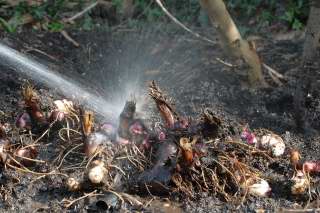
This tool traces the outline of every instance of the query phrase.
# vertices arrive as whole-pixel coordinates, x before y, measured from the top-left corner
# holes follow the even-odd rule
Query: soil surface
[[[3,34],[0,38],[2,42],[34,58],[60,73],[82,83],[83,87],[95,89],[96,93],[111,101],[127,99],[132,92],[137,98],[138,108],[144,116],[159,119],[154,103],[147,95],[147,82],[154,80],[174,99],[177,111],[184,116],[196,116],[208,107],[229,125],[248,124],[251,129],[265,128],[278,134],[285,140],[287,150],[291,148],[299,149],[302,156],[308,159],[320,159],[320,125],[319,121],[320,117],[320,69],[315,64],[305,67],[301,67],[302,39],[276,39],[272,37],[256,36],[258,51],[264,62],[286,77],[286,82],[281,86],[276,85],[266,72],[266,78],[270,86],[266,88],[250,89],[246,82],[246,67],[242,64],[236,67],[230,67],[219,62],[217,58],[233,63],[237,63],[227,59],[218,44],[213,45],[202,42],[174,27],[146,27],[142,29],[119,28],[112,31],[102,30],[92,32],[78,31],[69,32],[70,36],[79,43],[81,47],[76,47],[59,33],[44,33],[25,30],[14,35]],[[267,198],[250,197],[238,208],[207,192],[199,193],[196,199],[188,199],[178,196],[145,196],[133,195],[149,205],[143,209],[147,212],[176,212],[180,211],[195,212],[218,212],[232,210],[252,212],[262,209],[274,211],[280,208],[302,208],[306,203],[306,197],[293,197],[287,183],[293,173],[287,154],[260,169],[274,178],[270,183],[273,193]],[[6,211],[21,212],[53,211],[82,212],[90,211],[91,199],[82,200],[67,210],[59,203],[63,198],[72,199],[83,195],[70,192],[63,186],[62,176],[49,176],[38,180],[31,174],[18,173],[12,169],[3,167],[0,175],[1,193],[0,207]],[[64,96],[58,88],[49,88],[43,83],[34,81],[28,77],[20,74],[5,66],[0,62],[0,122],[14,124],[16,117],[21,110],[21,87],[27,78],[34,83],[45,103]],[[198,29],[204,34],[214,36],[214,32]],[[45,143],[52,144],[55,139],[49,139]],[[54,148],[51,144],[47,149]],[[316,180],[318,175],[312,175]]]

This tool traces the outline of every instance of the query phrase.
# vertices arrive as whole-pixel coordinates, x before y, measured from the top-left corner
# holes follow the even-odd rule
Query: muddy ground
[[[252,129],[265,128],[275,132],[283,137],[288,148],[293,147],[299,149],[304,157],[311,159],[319,159],[320,137],[319,130],[320,107],[319,70],[316,66],[307,72],[300,66],[303,41],[301,38],[285,40],[261,35],[257,37],[258,50],[265,63],[284,75],[288,80],[281,86],[276,86],[272,80],[266,77],[271,87],[253,90],[246,84],[245,67],[230,68],[217,61],[217,57],[224,59],[224,54],[218,45],[209,45],[173,27],[146,27],[142,29],[119,28],[112,31],[101,30],[92,32],[71,31],[70,36],[81,45],[77,48],[59,33],[44,33],[25,30],[14,35],[1,34],[1,42],[28,54],[61,73],[82,82],[84,86],[96,89],[97,93],[109,100],[116,100],[120,95],[123,100],[132,90],[141,102],[144,115],[158,119],[153,102],[146,95],[147,81],[154,80],[175,100],[177,110],[183,115],[196,116],[206,107],[211,109],[228,124],[248,123]],[[34,181],[35,177],[29,174],[20,174],[10,169],[3,169],[0,177],[1,187],[1,208],[7,211],[18,212],[49,211],[86,212],[91,200],[82,201],[67,210],[59,203],[61,199],[82,196],[68,192],[63,186],[63,182],[59,176]],[[280,208],[302,208],[307,200],[291,196],[289,187],[285,183],[290,177],[289,160],[287,154],[275,162],[260,169],[277,177],[271,184],[272,192],[269,198],[249,197],[238,210],[252,212],[261,209],[274,211]],[[176,211],[199,212],[217,212],[235,210],[235,206],[226,203],[211,194],[203,192],[198,194],[197,199],[186,199],[176,196],[155,197],[155,201],[145,208],[145,212],[169,212]],[[20,89],[23,82],[29,78],[20,74],[5,66],[0,65],[0,116],[1,122],[13,123],[21,108],[18,104],[21,100]],[[41,95],[51,99],[55,99],[64,95],[40,82],[34,82]],[[297,114],[301,114],[302,120],[307,122],[306,131],[302,131],[296,121]],[[295,96],[309,97],[305,100],[298,100],[302,108],[295,103]],[[136,197],[147,203],[152,197]],[[208,35],[215,33],[207,30],[199,30]],[[168,202],[172,207],[165,207]]]

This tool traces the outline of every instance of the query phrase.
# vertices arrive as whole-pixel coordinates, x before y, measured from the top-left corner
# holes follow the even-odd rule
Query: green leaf
[[[34,7],[33,9],[32,7],[31,14],[33,17],[34,18],[37,20],[41,20],[45,17],[46,13],[45,8],[41,7]]]
[[[16,29],[7,22],[7,21],[0,17],[0,23],[1,25],[5,30],[6,31],[10,33],[16,32],[15,31]]]
[[[292,25],[292,29],[297,30],[298,30],[302,29],[303,25],[298,19],[294,19],[294,21]]]
[[[58,32],[62,31],[64,27],[63,23],[57,22],[51,22],[49,23],[48,24],[48,29],[53,32]]]
[[[282,19],[288,22],[292,22],[294,17],[294,13],[291,11],[286,11],[283,17],[282,15],[281,18]]]
[[[271,13],[268,11],[264,11],[261,13],[260,20],[263,22],[271,23],[269,22],[273,21],[273,17]]]

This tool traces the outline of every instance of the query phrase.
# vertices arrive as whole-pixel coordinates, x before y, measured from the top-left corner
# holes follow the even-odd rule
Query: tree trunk
[[[315,131],[312,127],[313,127],[312,122],[315,110],[312,106],[317,99],[317,95],[313,97],[314,94],[319,94],[320,89],[319,82],[320,78],[319,74],[317,74],[320,67],[320,0],[310,0],[310,4],[311,6],[308,19],[304,46],[303,53],[302,63],[299,69],[297,74],[298,78],[295,84],[295,90],[293,91],[294,97],[294,115],[296,123],[298,130],[302,130],[306,135],[313,135]]]
[[[303,55],[303,59],[304,63],[308,63],[312,62],[316,60],[320,61],[320,1],[318,0],[310,0],[310,4],[311,6],[310,10],[309,17],[307,24],[306,36],[304,46]]]
[[[250,67],[248,74],[249,83],[253,86],[259,85],[260,86],[265,86],[266,84],[263,77],[261,69],[261,63],[259,57],[256,52],[255,48],[247,41],[242,38],[236,26],[227,10],[223,0],[199,0],[202,8],[207,12],[210,18],[212,24],[218,32],[220,39],[221,45],[228,55],[239,58],[240,57],[245,60],[245,61]]]

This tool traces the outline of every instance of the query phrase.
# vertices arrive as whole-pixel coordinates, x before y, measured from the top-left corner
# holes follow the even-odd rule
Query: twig
[[[70,42],[76,47],[79,47],[80,46],[78,42],[77,42],[72,38],[70,36],[65,30],[60,31],[60,33]]]
[[[74,21],[76,19],[82,16],[89,11],[98,5],[99,1],[97,1],[89,5],[84,9],[73,16],[67,19],[66,21],[70,23]]]
[[[217,59],[215,60],[223,64],[224,65],[232,68],[237,67],[237,66],[230,63],[224,61],[218,57],[214,58]]]
[[[239,189],[240,189],[240,187],[237,179],[234,175],[228,168],[218,161],[213,158],[212,160],[222,167],[223,169],[227,171],[237,184]]]
[[[151,198],[145,205],[145,207],[148,207],[153,201],[154,199],[155,201],[155,198]]]
[[[95,157],[99,155],[102,151],[100,148],[98,151],[96,150],[93,156],[91,156],[87,163],[85,168],[87,169],[90,164]]]
[[[131,205],[142,206],[143,206],[143,203],[138,200],[131,195],[130,195],[126,193],[121,193],[122,196],[125,197],[126,200],[130,202]]]
[[[130,157],[128,154],[128,150],[126,147],[127,158],[135,167],[139,168],[139,166],[136,165],[133,161],[137,162],[138,164],[139,165],[140,165],[141,168],[145,168],[144,167],[143,163],[142,163],[136,159],[135,158],[133,154],[132,156],[131,149],[129,149],[130,153]],[[131,159],[132,157],[132,161]]]
[[[273,74],[268,70],[268,73],[269,75],[272,79],[278,86],[282,86],[283,85],[281,81]]]
[[[43,134],[32,143],[32,145],[38,143],[49,131],[51,127],[49,127]]]
[[[115,165],[107,165],[110,167],[118,169],[125,177],[126,175],[126,173],[119,167]]]
[[[154,198],[155,196],[151,193],[147,184],[146,183],[144,184],[146,188],[148,193],[149,193],[150,196]]]
[[[58,133],[60,138],[64,141],[67,142],[67,138],[66,140],[62,135],[62,131],[65,130],[68,132],[69,131],[71,131],[80,135],[82,134],[78,131],[73,129],[63,128],[61,128]]]
[[[285,80],[285,77],[281,74],[276,71],[267,65],[263,63],[262,66],[263,64],[263,66],[267,71],[269,75],[272,79],[278,86],[282,86],[283,84],[280,80],[280,79]]]
[[[46,56],[52,60],[57,61],[57,58],[54,57],[48,54],[41,50],[31,47],[27,47],[27,49],[23,52],[27,53],[32,51],[37,52],[41,54]]]
[[[85,167],[81,166],[75,167],[74,165],[73,167],[63,168],[59,170],[64,171],[73,170],[80,169],[85,169]]]
[[[164,6],[160,0],[155,0],[155,1],[165,14],[175,23],[186,31],[188,32],[197,38],[215,45],[216,43],[216,42],[201,35],[193,31],[187,27],[171,14]]]
[[[145,156],[140,150],[134,142],[133,144],[132,148],[133,146],[133,151],[135,151],[135,152],[140,154],[143,158],[147,158]]]
[[[305,172],[305,170],[303,167],[303,172],[308,181],[308,196],[309,194],[308,199],[308,201],[306,205],[305,206],[306,209],[308,205],[309,206],[310,203],[312,198],[311,191],[311,183],[310,185],[311,179],[310,174]]]
[[[43,146],[40,144],[31,144],[27,145],[21,148],[25,149],[30,147]],[[11,145],[12,147],[16,145]],[[46,145],[48,145],[47,143]]]
[[[64,160],[67,156],[68,155],[74,150],[79,147],[83,145],[84,144],[79,144],[69,150],[63,157],[58,167],[58,170],[62,165]]]
[[[245,179],[245,193],[243,195],[239,204],[236,208],[237,209],[239,209],[244,202],[249,190],[249,189],[247,185],[247,181]]]
[[[129,156],[127,153],[127,156],[123,157],[119,157],[115,159],[120,160],[121,160],[125,159],[132,163],[137,169],[138,167],[138,165],[133,162],[130,158],[133,158],[133,156]]]
[[[219,189],[218,193],[219,193],[224,197],[227,202],[230,202],[228,201],[232,199],[230,197],[224,190],[224,185],[223,187],[219,185],[219,181],[217,175],[215,174],[217,173],[212,170],[213,169],[208,168],[204,168],[210,171],[211,173],[211,180],[214,185],[214,187],[215,187]]]
[[[45,163],[47,162],[42,160],[32,159],[27,157],[21,156],[14,154],[14,156],[22,159],[35,162],[40,163]]]
[[[278,78],[281,79],[285,80],[286,78],[281,74],[269,66],[264,63],[262,63],[263,67],[265,68]]]
[[[68,208],[72,206],[75,203],[79,201],[88,197],[103,195],[104,194],[95,194],[97,190],[94,190],[93,192],[86,194],[85,195],[80,197],[76,199],[71,201],[64,198],[61,202],[61,203],[65,203],[64,206],[64,207]]]
[[[25,167],[24,167],[25,169],[20,168],[7,163],[6,166],[8,166],[13,169],[17,170],[21,172],[28,173],[36,175],[46,175],[44,176],[51,175],[61,175],[67,177],[69,176],[63,173],[58,173],[54,172],[44,173],[35,172],[30,170]]]
[[[254,147],[244,143],[240,142],[232,141],[232,140],[225,141],[228,143],[238,144],[238,145],[247,147],[248,149],[255,150],[251,152],[254,153],[252,152],[260,153],[266,157],[273,162],[275,160],[272,157],[265,153],[265,151],[260,150]]]
[[[49,124],[49,126],[45,132],[30,145],[33,145],[39,142],[50,130],[52,126],[56,123],[57,119],[54,120],[54,121]]]
[[[209,187],[206,181],[203,169],[201,166],[201,171],[204,184],[207,189],[209,189]]]
[[[13,161],[15,162],[13,163],[15,163],[21,167],[25,170],[28,171],[32,171],[30,170],[19,162],[9,154],[8,153],[8,157]],[[10,163],[9,165],[11,165]]]

